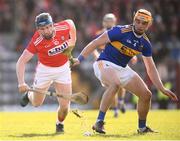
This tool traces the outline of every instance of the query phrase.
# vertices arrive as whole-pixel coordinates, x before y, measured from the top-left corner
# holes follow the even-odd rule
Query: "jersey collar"
[[[134,35],[135,35],[135,37],[140,38],[144,35],[143,34],[141,35],[137,35],[134,30],[134,26],[132,26],[132,30]]]

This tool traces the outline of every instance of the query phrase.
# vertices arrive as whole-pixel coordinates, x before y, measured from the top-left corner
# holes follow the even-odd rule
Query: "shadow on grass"
[[[61,134],[52,133],[46,134],[30,133],[29,134],[27,133],[20,135],[10,135],[7,137],[14,137],[18,138],[27,137],[51,137],[56,136]],[[62,135],[63,135],[63,134],[62,133]]]
[[[118,138],[116,139],[123,138],[133,138],[141,135],[137,133],[135,133],[126,135],[118,134],[100,134],[96,133],[91,136],[92,137],[98,137],[111,138]]]

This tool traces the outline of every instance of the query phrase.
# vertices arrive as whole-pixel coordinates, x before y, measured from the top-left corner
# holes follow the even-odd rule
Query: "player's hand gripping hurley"
[[[28,91],[34,92],[36,93],[43,94],[51,96],[63,98],[71,101],[75,103],[83,105],[83,104],[87,104],[88,102],[88,97],[85,93],[81,92],[73,93],[72,95],[66,94],[62,94],[50,91],[47,91],[43,92],[45,91],[36,90],[32,88],[29,88]]]

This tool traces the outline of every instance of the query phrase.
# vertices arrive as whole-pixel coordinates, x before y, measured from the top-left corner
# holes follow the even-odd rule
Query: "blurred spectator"
[[[118,22],[121,21],[120,24],[127,24],[131,23],[133,14],[136,10],[143,7],[149,9],[153,14],[154,20],[153,25],[151,29],[152,33],[150,34],[150,38],[154,46],[154,56],[161,56],[158,58],[154,58],[158,61],[172,52],[177,45],[174,46],[170,43],[175,42],[179,45],[180,32],[180,27],[178,26],[180,22],[180,17],[178,13],[180,13],[180,5],[178,0],[158,0],[160,1],[152,0],[115,0],[117,1],[111,0],[106,1],[100,0],[98,2],[95,0],[88,1],[86,0],[79,0],[75,1],[71,0],[38,0],[40,1],[32,0],[25,0],[21,1],[15,0],[17,4],[16,3],[17,14],[19,18],[18,27],[19,27],[18,34],[17,46],[16,51],[23,51],[27,44],[25,40],[29,40],[29,33],[33,31],[34,27],[33,23],[34,15],[39,13],[43,11],[50,12],[54,19],[58,19],[62,20],[66,17],[74,20],[78,30],[78,40],[77,45],[78,47],[75,51],[79,52],[83,48],[85,44],[91,40],[91,38],[98,28],[99,30],[101,26],[101,21],[104,14],[108,12],[114,13],[118,18]],[[1,5],[6,5],[3,0]],[[6,13],[11,13],[6,10]],[[7,6],[0,6],[3,7],[9,7]],[[2,8],[5,9],[11,9],[9,8]]]
[[[14,6],[14,1],[10,0],[0,0],[0,33],[11,32],[12,32],[14,24],[14,11],[13,4]]]

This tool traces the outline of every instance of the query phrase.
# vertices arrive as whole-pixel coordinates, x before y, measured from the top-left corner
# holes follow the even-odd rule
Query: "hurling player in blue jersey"
[[[138,113],[138,133],[142,133],[153,132],[146,124],[147,116],[150,107],[152,94],[144,82],[136,72],[135,72],[127,65],[133,56],[140,54],[142,54],[142,58],[144,62],[148,75],[155,86],[165,95],[169,97],[174,101],[178,101],[177,96],[172,92],[168,89],[164,87],[160,78],[154,62],[152,56],[152,51],[151,44],[145,33],[146,30],[151,26],[152,22],[152,16],[150,12],[144,9],[141,9],[136,12],[134,16],[132,25],[116,26],[109,30],[105,32],[100,36],[89,43],[83,50],[78,57],[79,58],[74,59],[76,65],[80,64],[90,53],[99,46],[106,44],[104,51],[100,55],[96,62],[93,64],[95,74],[96,76],[106,88],[102,98],[98,117],[96,122],[94,126],[93,125],[93,130],[100,133],[105,134],[104,125],[104,121],[105,115],[119,87],[122,87],[134,94],[138,97],[137,111]]]
[[[111,108],[112,107],[114,111],[114,117],[118,117],[119,113],[118,109],[119,111],[119,108],[122,113],[123,113],[127,112],[126,111],[124,99],[125,99],[125,94],[126,92],[124,88],[120,87],[119,88],[119,89],[112,102]],[[108,13],[104,15],[102,23],[103,29],[99,30],[96,35],[96,38],[105,32],[105,31],[110,29],[116,25],[117,18],[116,17],[113,13]],[[98,47],[98,51],[96,48],[93,52],[94,59],[96,59],[97,60],[100,54],[98,53],[103,51],[105,47],[105,45]],[[135,63],[137,59],[138,58],[134,57],[133,58],[131,62],[133,63],[133,62]]]

